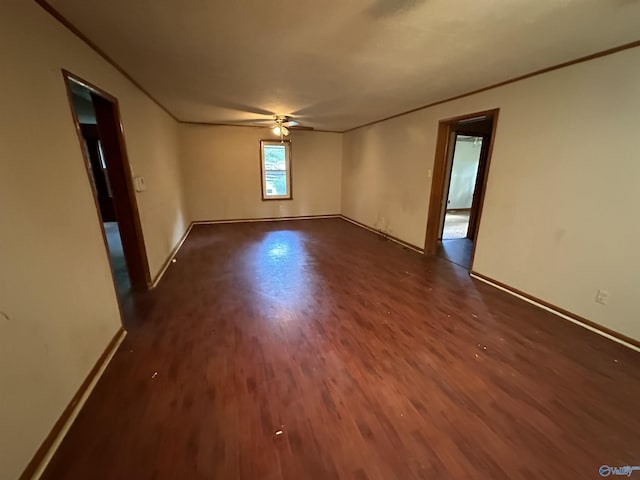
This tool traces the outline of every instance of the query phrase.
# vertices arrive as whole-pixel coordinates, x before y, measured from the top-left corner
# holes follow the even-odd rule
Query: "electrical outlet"
[[[595,299],[596,303],[602,304],[603,305],[607,305],[609,300],[609,296],[610,296],[609,292],[604,290],[599,289],[597,292]]]

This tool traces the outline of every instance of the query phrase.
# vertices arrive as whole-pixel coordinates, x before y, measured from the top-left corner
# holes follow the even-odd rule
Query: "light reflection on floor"
[[[247,254],[247,258],[244,282],[255,294],[253,301],[258,302],[259,310],[271,312],[272,319],[278,321],[287,321],[292,319],[314,300],[318,278],[311,256],[307,249],[305,235],[299,231],[280,230],[266,233],[262,240],[253,246]]]

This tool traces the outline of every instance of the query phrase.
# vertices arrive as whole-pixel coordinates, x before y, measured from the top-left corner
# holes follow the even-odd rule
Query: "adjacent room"
[[[640,2],[630,1],[329,0],[325,2],[147,2],[80,0],[9,0],[0,2],[0,49],[3,61],[0,134],[0,479],[382,479],[582,479],[640,475],[640,249],[640,220],[628,212],[640,202],[640,164],[634,142],[640,109]]]
[[[84,148],[90,182],[94,192],[100,215],[116,290],[120,301],[124,300],[131,290],[131,282],[124,253],[120,224],[116,211],[116,204],[114,197],[114,189],[111,185],[110,173],[107,165],[92,98],[90,90],[76,82],[69,80],[68,85],[75,121],[82,138],[82,148]]]
[[[448,130],[448,142],[436,150],[444,154],[435,160],[437,166],[440,159],[441,170],[444,175],[444,181],[434,181],[443,187],[441,197],[432,198],[432,205],[443,205],[438,213],[438,238],[437,251],[438,255],[470,271],[479,222],[489,168],[490,150],[499,111],[457,119],[447,122],[441,122],[441,126]],[[442,142],[447,141],[443,135]]]

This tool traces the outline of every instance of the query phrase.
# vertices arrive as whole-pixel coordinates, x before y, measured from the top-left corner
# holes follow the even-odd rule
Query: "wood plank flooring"
[[[462,268],[435,256],[422,257],[341,219],[202,226],[195,227],[157,289],[134,299],[127,322],[129,333],[45,473],[44,480],[79,479],[381,479],[597,479],[600,465],[640,465],[640,355],[473,279]]]
[[[471,265],[473,246],[473,241],[467,238],[463,238],[459,239],[439,240],[436,247],[436,255],[437,255],[464,268],[468,271],[470,269]]]

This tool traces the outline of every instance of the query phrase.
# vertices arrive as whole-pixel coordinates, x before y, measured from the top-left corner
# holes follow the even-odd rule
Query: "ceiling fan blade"
[[[298,125],[296,126],[288,126],[289,129],[294,130],[305,130],[309,131],[314,130],[314,127]]]
[[[232,111],[264,116],[273,117],[274,113],[269,110],[251,105],[222,99],[223,98],[212,98],[210,103],[213,106]]]
[[[250,119],[237,119],[219,120],[210,123],[216,124],[227,125],[250,125],[262,122],[265,122],[265,125],[273,122],[270,120],[259,118],[252,118]]]
[[[254,125],[264,126],[267,127],[274,126],[274,124],[273,120],[263,119],[257,119],[246,123],[248,123]]]
[[[298,121],[294,120],[288,120],[282,124],[286,125],[284,126],[291,127],[295,127],[300,126],[300,123]]]

